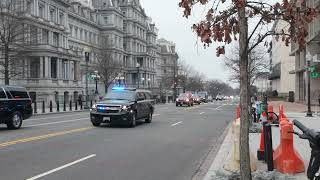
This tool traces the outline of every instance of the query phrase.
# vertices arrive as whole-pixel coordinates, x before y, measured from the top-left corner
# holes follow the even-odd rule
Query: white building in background
[[[289,93],[289,91],[295,91],[295,75],[289,73],[295,69],[295,61],[294,57],[290,56],[289,57],[290,50],[290,46],[286,46],[284,42],[280,40],[276,40],[276,36],[273,36],[271,46],[269,50],[270,56],[271,73],[269,77],[271,89],[273,91],[277,91],[279,96],[287,97]],[[287,32],[289,27],[286,22],[281,20],[278,20],[273,23],[272,31],[278,32],[280,33],[283,29]]]
[[[148,88],[157,94],[157,80],[156,69],[163,67],[161,62],[159,67],[156,62],[156,58],[161,59],[166,59],[167,63],[171,63],[171,56],[176,56],[174,46],[170,46],[169,51],[162,51],[163,44],[157,45],[157,36],[158,30],[153,22],[146,14],[144,10],[141,6],[139,0],[21,0],[21,3],[25,3],[27,12],[26,19],[28,21],[30,30],[38,32],[40,35],[33,38],[36,39],[26,54],[26,58],[22,60],[24,73],[15,79],[10,80],[12,85],[16,85],[25,86],[30,92],[33,99],[39,101],[61,101],[78,100],[79,95],[85,95],[85,52],[89,49],[97,49],[101,48],[99,42],[100,36],[108,36],[112,45],[111,49],[115,58],[122,64],[123,68],[122,74],[125,78],[125,84],[130,87]],[[92,96],[96,88],[93,80],[89,80],[88,92]],[[98,91],[103,94],[105,88],[103,84],[99,83]],[[95,62],[96,55],[91,50],[90,57],[90,61]],[[94,67],[89,62],[90,71],[94,71]],[[171,72],[170,68],[164,68],[168,72],[163,72],[167,73]]]
[[[270,85],[269,85],[270,83],[268,79],[269,79],[269,74],[271,73],[267,72],[261,72],[257,74],[257,77],[254,83],[254,84],[257,88],[258,93],[264,93],[270,89]]]
[[[295,82],[295,100],[300,102],[307,103],[307,96],[308,98],[307,89],[307,78],[308,74],[306,70],[307,62],[307,57],[308,52],[312,57],[310,65],[315,66],[319,69],[320,63],[320,43],[319,45],[320,39],[320,16],[317,16],[312,22],[308,24],[308,35],[306,38],[306,48],[300,51],[297,43],[291,43],[291,48],[290,55],[295,58],[295,69],[291,73],[296,75]],[[318,104],[318,99],[320,96],[320,78],[311,78],[310,89],[311,93],[310,91],[311,103]],[[320,2],[319,0],[308,0],[306,1],[297,1],[297,4],[300,4],[301,7],[306,5],[309,7],[319,8]]]

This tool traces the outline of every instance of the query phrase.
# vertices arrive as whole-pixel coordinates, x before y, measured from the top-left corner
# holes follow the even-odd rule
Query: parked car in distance
[[[90,115],[91,121],[93,126],[98,126],[102,123],[110,122],[112,124],[121,124],[123,123],[132,127],[136,127],[136,121],[139,120],[144,119],[146,123],[151,123],[154,110],[154,100],[152,100],[150,91],[131,88],[115,87],[105,95],[105,96],[102,100],[95,104],[93,106],[90,111]]]
[[[193,97],[194,104],[196,104],[200,105],[201,103],[201,98],[196,94],[195,94],[191,97]]]
[[[22,125],[22,121],[31,117],[33,113],[32,105],[32,101],[26,89],[27,88],[15,86],[0,86],[0,123],[2,124],[6,124],[9,130],[10,129],[19,129]]]
[[[217,100],[222,101],[223,100],[223,96],[219,94],[216,96],[216,101],[219,101]]]
[[[178,98],[176,100],[176,106],[183,106],[181,105],[193,106],[194,101],[192,95],[193,94],[187,93],[182,93],[184,94],[180,94]]]

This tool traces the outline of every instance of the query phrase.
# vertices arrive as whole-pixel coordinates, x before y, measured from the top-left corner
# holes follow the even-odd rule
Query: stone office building
[[[33,43],[23,60],[23,73],[10,81],[10,85],[16,85],[25,86],[29,91],[33,99],[39,101],[74,101],[78,99],[79,95],[85,95],[85,52],[90,52],[90,56],[89,71],[94,71],[95,54],[93,50],[101,48],[99,44],[99,38],[102,36],[107,36],[110,42],[113,55],[123,66],[121,73],[125,80],[126,86],[154,89],[156,84],[156,54],[158,46],[156,41],[157,37],[157,29],[150,19],[145,13],[138,0],[38,0],[21,0],[27,12],[25,18],[30,26],[30,30],[38,32]],[[88,92],[92,95],[95,90],[95,84],[93,80],[89,80]],[[104,92],[105,86],[99,83],[98,92]]]

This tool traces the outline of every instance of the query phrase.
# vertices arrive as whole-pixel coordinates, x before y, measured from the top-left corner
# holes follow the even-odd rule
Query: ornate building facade
[[[78,99],[79,95],[85,95],[86,91],[86,70],[85,53],[90,52],[89,72],[94,71],[93,65],[96,60],[96,55],[94,49],[102,48],[100,42],[102,36],[106,36],[111,46],[113,57],[121,63],[122,69],[121,73],[124,78],[124,82],[127,86],[132,87],[147,88],[156,93],[158,76],[156,69],[163,66],[157,66],[156,60],[161,53],[161,48],[157,41],[157,35],[158,31],[155,25],[145,12],[138,0],[21,0],[26,11],[25,17],[26,21],[29,25],[30,31],[37,32],[34,43],[29,47],[23,60],[23,73],[10,81],[10,85],[16,85],[25,86],[29,91],[33,99],[39,101],[74,101]],[[95,82],[89,78],[88,92],[92,95],[95,90]],[[105,86],[101,83],[98,84],[99,92],[104,92]]]

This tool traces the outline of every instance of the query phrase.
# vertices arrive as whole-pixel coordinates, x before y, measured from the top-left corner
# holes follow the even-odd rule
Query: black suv
[[[18,129],[20,128],[22,124],[22,120],[26,119],[31,117],[33,112],[31,99],[27,91],[24,87],[10,86],[0,86],[0,123],[8,124],[6,125],[10,129]]]
[[[90,112],[91,121],[94,126],[98,126],[102,123],[108,122],[112,124],[126,124],[132,127],[136,127],[136,121],[140,119],[145,119],[145,123],[151,123],[154,110],[154,101],[150,98],[152,97],[150,92],[145,90],[140,90],[125,88],[114,88],[109,92],[105,96],[101,101],[96,104],[94,104]]]

